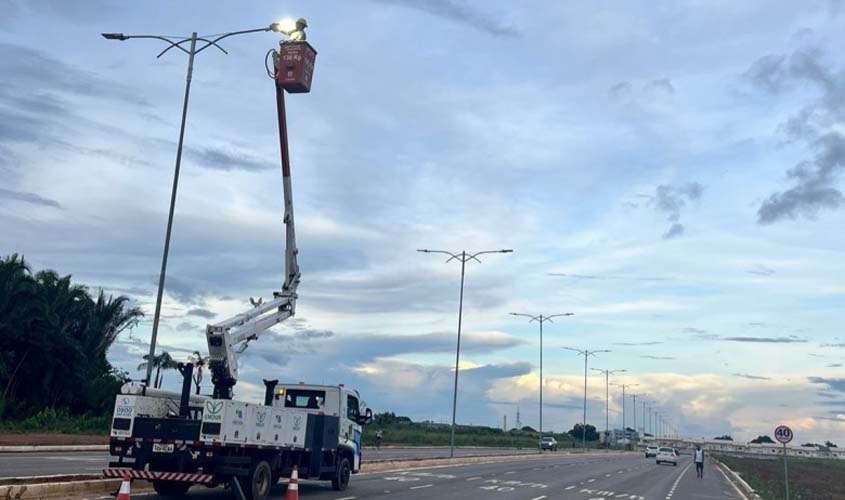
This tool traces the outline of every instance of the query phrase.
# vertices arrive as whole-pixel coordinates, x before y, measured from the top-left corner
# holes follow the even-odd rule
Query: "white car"
[[[654,446],[647,446],[645,450],[645,458],[653,458],[657,456],[658,451],[658,447]]]
[[[656,459],[656,464],[666,463],[670,463],[674,466],[677,466],[678,458],[674,448],[664,447],[660,447],[657,452]]]

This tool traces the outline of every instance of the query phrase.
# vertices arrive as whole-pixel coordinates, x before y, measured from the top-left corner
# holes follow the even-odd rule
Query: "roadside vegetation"
[[[71,275],[63,276],[52,270],[33,271],[21,256],[13,255],[0,259],[0,432],[44,431],[78,433],[103,432],[108,427],[114,396],[126,379],[126,374],[117,371],[107,362],[106,353],[121,333],[135,325],[142,316],[140,309],[131,306],[125,296],[107,296],[101,291],[94,293],[84,286],[73,283]]]
[[[811,459],[790,457],[788,461],[790,493],[790,498],[797,500],[845,500],[845,461],[831,459]],[[736,472],[765,500],[780,500],[785,498],[784,481],[784,467],[782,458],[743,458],[724,456],[718,456],[719,460]]]

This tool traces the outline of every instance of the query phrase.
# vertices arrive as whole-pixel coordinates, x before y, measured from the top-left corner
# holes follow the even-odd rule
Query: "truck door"
[[[358,422],[360,414],[359,401],[355,396],[348,394],[346,400],[346,410],[345,419],[343,426],[344,437],[348,440],[349,445],[353,447],[354,456],[353,471],[359,470],[361,459],[361,428]]]

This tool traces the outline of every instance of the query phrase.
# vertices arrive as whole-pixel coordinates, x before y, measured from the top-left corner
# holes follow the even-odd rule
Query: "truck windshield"
[[[310,390],[295,389],[291,390],[288,390],[285,395],[285,408],[323,409],[325,399],[325,391],[315,390]]]

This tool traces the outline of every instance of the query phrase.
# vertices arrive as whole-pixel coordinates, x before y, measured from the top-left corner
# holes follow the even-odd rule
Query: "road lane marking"
[[[569,486],[564,489],[565,490],[567,491],[575,488],[575,486]]]
[[[434,485],[432,484],[428,484],[426,485],[422,485],[409,488],[409,489],[416,490],[414,489],[419,489],[431,487]]]
[[[591,479],[587,480],[588,483],[592,483],[595,482],[595,479]]]
[[[546,498],[546,496],[538,496],[540,497],[536,497],[530,500],[541,500]]]
[[[352,500],[356,498],[355,496],[350,496],[348,497],[344,497],[336,499],[334,500]]]
[[[481,479],[483,478],[480,476],[474,476],[476,477],[471,477],[466,479],[467,481],[471,481]]]
[[[517,472],[515,471],[506,471],[508,472],[504,472],[504,474],[514,474]]]
[[[682,478],[689,469],[693,464],[691,461],[682,471],[677,478],[671,488],[669,492],[665,498],[666,500],[670,500],[674,494],[675,490]]]

